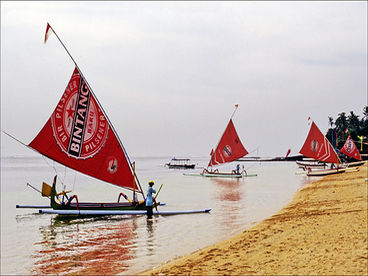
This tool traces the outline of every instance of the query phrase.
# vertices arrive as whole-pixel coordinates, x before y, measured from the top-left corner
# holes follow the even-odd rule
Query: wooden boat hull
[[[168,168],[171,169],[193,169],[195,168],[195,164],[179,165],[167,164]]]
[[[53,202],[55,203],[51,203],[51,205],[52,209],[57,210],[108,210],[112,211],[117,210],[115,211],[121,210],[119,211],[130,210],[146,210],[145,202],[139,203],[134,205],[134,204],[128,202],[126,203],[92,203],[86,202],[76,203],[72,203],[64,205]]]
[[[144,210],[92,210],[45,210],[41,209],[40,208],[39,213],[50,214],[56,214],[66,216],[94,216],[115,215],[146,215],[147,212]],[[188,214],[203,213],[207,213],[211,211],[211,209],[205,209],[203,210],[194,210],[172,211],[153,211],[153,215],[171,215]]]
[[[170,169],[193,169],[195,168],[195,164],[194,163],[190,163],[190,159],[188,158],[172,158],[170,162],[165,164]]]
[[[142,210],[146,210],[145,201],[138,202],[134,203],[130,202],[121,202],[123,203],[117,202],[102,203],[86,202],[79,202],[77,201],[73,203],[71,199],[67,204],[60,204],[55,200],[56,194],[56,190],[55,186],[56,180],[55,176],[54,181],[51,189],[50,200],[50,204],[53,210],[101,210],[108,211],[106,210],[113,211]],[[153,207],[159,206],[161,204],[155,202]]]
[[[310,162],[296,161],[296,165],[297,164],[299,168],[307,167],[316,168],[325,168],[328,166],[324,163],[322,163]]]
[[[238,175],[221,173],[223,174],[211,174],[193,173],[185,173],[182,175],[191,176],[196,176],[213,177],[231,178],[254,177],[258,175],[256,174],[246,174]]]
[[[355,167],[360,166],[366,164],[368,164],[366,161],[356,161],[358,162],[353,162],[345,164],[348,166],[346,167]]]
[[[201,174],[202,176],[207,177],[214,177],[231,178],[242,178],[242,175],[240,174],[223,173],[222,173],[205,173]]]
[[[344,173],[345,171],[345,169],[331,169],[327,170],[320,170],[310,171],[305,174],[308,176],[323,176],[335,174]]]

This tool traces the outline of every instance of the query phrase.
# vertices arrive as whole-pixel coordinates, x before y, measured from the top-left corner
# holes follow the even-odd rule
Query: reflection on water
[[[212,182],[216,183],[218,192],[218,199],[221,201],[240,201],[243,197],[243,191],[242,191],[240,186],[245,184],[243,180],[241,179],[230,179],[232,178],[226,179],[214,178],[213,177]]]
[[[148,236],[146,240],[146,248],[148,252],[148,256],[149,254],[150,256],[154,255],[154,249],[155,245],[154,238],[154,223],[153,219],[149,219],[151,220],[147,220],[147,230]]]
[[[96,275],[105,274],[111,275],[123,272],[127,267],[126,261],[134,258],[135,252],[134,244],[132,242],[137,226],[135,219],[124,219],[119,221],[101,220],[93,222],[94,227],[83,227],[92,222],[91,220],[67,221],[63,221],[52,219],[51,226],[40,227],[41,241],[35,243],[35,247],[41,247],[38,251],[33,254],[35,261],[32,272],[38,274],[92,274]]]
[[[165,202],[166,206],[158,207],[162,210],[187,210],[211,208],[211,213],[199,214],[155,217],[148,221],[145,216],[106,216],[98,218],[66,219],[56,215],[38,214],[38,210],[16,209],[15,204],[47,205],[49,201],[25,186],[28,181],[38,188],[44,180],[53,179],[54,169],[44,165],[40,158],[20,159],[2,160],[1,189],[1,274],[109,274],[136,274],[174,258],[185,255],[229,237],[272,215],[288,203],[298,189],[310,181],[307,177],[294,174],[298,167],[291,163],[285,164],[280,163],[268,164],[246,164],[247,170],[252,165],[251,173],[257,173],[258,177],[249,177],[242,179],[209,178],[194,176],[184,176],[182,170],[170,170],[163,166],[167,158],[143,158],[138,160],[137,173],[140,177],[142,187],[146,192],[148,180],[154,179],[157,186],[164,184],[159,196],[160,201]],[[115,201],[121,190],[113,185],[100,184],[88,177],[66,173],[64,178],[64,169],[56,168],[62,175],[66,182],[76,195],[84,201]],[[194,161],[205,166],[208,157]],[[226,170],[234,169],[231,164],[221,169]],[[32,166],[38,169],[27,170]]]

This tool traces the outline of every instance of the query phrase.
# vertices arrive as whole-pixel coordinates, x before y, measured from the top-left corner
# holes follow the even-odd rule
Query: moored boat
[[[118,194],[117,202],[102,203],[98,202],[80,202],[77,195],[68,196],[69,191],[65,191],[65,184],[62,192],[56,193],[57,176],[54,177],[52,186],[43,183],[41,194],[50,198],[50,208],[59,211],[139,211],[146,212],[146,199],[138,178],[135,172],[135,162],[131,162],[129,157],[117,133],[93,91],[86,80],[77,64],[51,26],[47,24],[45,39],[45,44],[50,34],[54,33],[74,63],[75,67],[66,89],[49,119],[41,130],[27,146],[44,156],[63,165],[75,171],[128,190],[133,193],[132,199],[123,193]],[[156,198],[162,185],[153,199],[153,208],[157,208]],[[121,198],[125,198],[128,202],[120,202]],[[36,206],[22,205],[31,208]],[[178,213],[187,211],[174,211]]]
[[[344,173],[345,171],[345,169],[343,168],[338,168],[334,169],[318,170],[313,170],[307,171],[306,175],[309,176],[323,176],[335,174]]]
[[[238,104],[235,104],[235,109],[224,132],[219,141],[215,149],[211,151],[211,158],[207,167],[200,174],[201,176],[210,177],[240,178],[247,174],[243,166],[242,170],[240,170],[240,165],[238,164],[235,169],[230,172],[221,172],[217,169],[213,170],[213,166],[215,166],[226,163],[229,163],[243,157],[248,154],[247,150],[244,147],[237,133],[233,123],[232,119],[238,107]]]
[[[307,171],[306,176],[321,176],[325,175],[341,173],[345,172],[345,169],[340,167],[341,166],[341,162],[339,158],[334,149],[328,140],[322,133],[313,121],[308,117],[308,122],[311,126],[307,137],[300,151],[300,153],[307,157],[314,159],[316,162],[331,163],[331,169],[321,170],[308,166],[302,167]]]
[[[307,167],[316,168],[326,168],[327,166],[327,164],[323,162],[315,161],[296,161],[296,165],[297,164],[299,168]]]
[[[192,163],[190,163],[190,159],[188,158],[172,158],[170,162],[165,164],[168,168],[173,169],[194,169],[196,164]]]

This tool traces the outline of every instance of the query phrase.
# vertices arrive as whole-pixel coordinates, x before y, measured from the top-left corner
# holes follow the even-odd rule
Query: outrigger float
[[[234,178],[253,177],[258,175],[256,174],[250,174],[248,173],[244,170],[239,174],[235,172],[227,173],[221,173],[215,170],[213,172],[209,171],[206,169],[205,169],[200,173],[184,173],[184,175],[191,176],[196,176],[211,177],[230,178]]]
[[[108,183],[115,185],[133,192],[133,198],[129,199],[124,193],[120,193],[116,202],[103,203],[93,202],[80,202],[77,195],[68,196],[69,191],[65,191],[65,185],[63,192],[56,193],[56,175],[51,186],[43,182],[42,195],[50,198],[50,206],[17,205],[17,208],[41,208],[39,212],[74,216],[89,215],[113,215],[118,214],[141,215],[146,214],[145,196],[135,171],[135,162],[131,162],[127,153],[117,133],[94,93],[86,80],[77,64],[65,46],[51,26],[47,24],[44,43],[53,32],[74,63],[75,67],[69,82],[59,102],[51,116],[42,129],[30,144],[26,146],[46,157],[74,170]],[[211,209],[182,211],[171,211],[159,212],[157,208],[160,204],[155,201],[162,186],[162,184],[154,199],[153,207],[156,209],[155,213],[160,215],[173,214],[206,213]],[[128,202],[120,202],[121,198],[125,198]],[[137,199],[141,195],[141,200]]]

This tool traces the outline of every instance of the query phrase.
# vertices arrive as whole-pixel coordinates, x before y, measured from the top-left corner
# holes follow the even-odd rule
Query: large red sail
[[[247,150],[245,149],[240,140],[233,124],[232,120],[231,118],[215,150],[211,152],[211,159],[208,166],[211,166],[229,162],[236,160],[248,154]]]
[[[357,148],[354,142],[351,137],[351,135],[350,134],[344,145],[339,151],[346,155],[350,157],[354,158],[358,160],[362,160],[358,149]]]
[[[314,159],[328,163],[332,163],[339,164],[340,162],[338,157],[332,146],[326,138],[317,127],[313,121],[311,127],[311,128],[304,144],[300,151],[303,155]]]
[[[98,103],[94,95],[90,90],[84,78],[76,67],[64,93],[50,118],[29,146],[45,156],[77,171],[104,181],[129,189],[134,189],[134,177],[129,162],[119,141],[114,132],[112,127]]]

